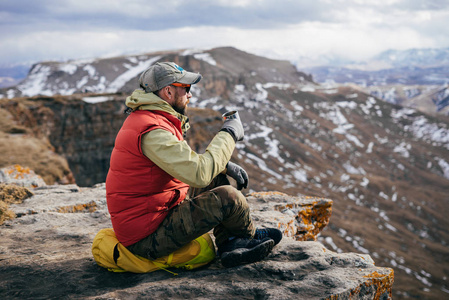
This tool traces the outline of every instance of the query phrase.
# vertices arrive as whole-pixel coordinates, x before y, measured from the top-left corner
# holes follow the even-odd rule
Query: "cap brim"
[[[198,83],[201,79],[202,78],[201,74],[198,73],[186,72],[184,76],[178,80],[177,81],[177,82],[185,84],[189,84],[192,85]]]

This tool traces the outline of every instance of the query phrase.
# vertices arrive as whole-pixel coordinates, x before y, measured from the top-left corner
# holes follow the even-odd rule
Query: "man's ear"
[[[167,100],[171,100],[173,96],[172,92],[169,86],[165,86],[167,87],[163,87],[160,91],[159,94],[162,99]]]

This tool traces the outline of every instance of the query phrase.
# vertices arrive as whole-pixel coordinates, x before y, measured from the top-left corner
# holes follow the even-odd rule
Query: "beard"
[[[180,107],[176,105],[172,107],[174,108],[173,109],[177,112],[183,115],[185,115],[185,113],[186,107],[184,106],[185,107]]]
[[[175,101],[174,105],[172,105],[173,109],[177,112],[183,115],[185,115],[186,105],[180,106],[182,105],[182,101],[181,104],[178,104],[178,101]],[[179,99],[180,98],[177,89],[175,92],[175,99]]]

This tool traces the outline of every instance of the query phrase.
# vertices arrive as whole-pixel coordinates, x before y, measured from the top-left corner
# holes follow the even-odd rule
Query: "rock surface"
[[[6,167],[0,169],[0,183],[9,184],[14,184],[20,186],[33,188],[38,187],[45,186],[46,184],[44,180],[32,170],[26,166],[25,168],[21,166],[16,164],[16,165]]]
[[[332,201],[328,199],[304,197],[294,197],[274,192],[249,194],[247,198],[251,206],[253,217],[258,226],[281,226],[287,235],[267,259],[261,262],[228,269],[222,267],[218,258],[206,267],[192,271],[177,270],[178,277],[162,270],[147,274],[111,273],[96,265],[91,254],[91,243],[96,233],[102,228],[112,227],[107,210],[104,183],[91,188],[80,188],[75,185],[51,186],[40,187],[33,190],[34,195],[19,204],[13,204],[9,207],[18,217],[0,226],[0,298],[35,298],[131,299],[140,298],[169,299],[195,298],[200,299],[228,299],[237,298],[280,299],[390,299],[394,275],[392,269],[376,267],[369,254],[339,253],[328,250],[319,242],[298,240],[314,240],[321,229],[329,222]]]
[[[26,188],[21,186],[15,185],[4,184],[0,182],[0,225],[2,225],[6,219],[7,220],[12,219],[16,217],[15,213],[9,209],[9,205],[15,203],[21,203],[25,199],[32,196],[34,194]]]

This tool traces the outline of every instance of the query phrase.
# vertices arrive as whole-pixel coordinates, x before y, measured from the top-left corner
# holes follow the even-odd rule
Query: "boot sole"
[[[223,266],[227,268],[234,267],[240,265],[247,264],[259,261],[265,258],[270,253],[276,243],[270,239],[250,249],[246,248],[242,248],[238,249],[228,252],[223,253],[221,257],[221,262]]]

